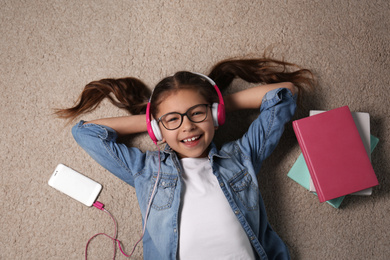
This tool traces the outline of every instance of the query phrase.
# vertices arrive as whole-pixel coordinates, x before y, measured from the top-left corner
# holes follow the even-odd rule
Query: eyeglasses
[[[187,116],[187,117],[191,122],[195,123],[199,123],[204,121],[207,117],[207,108],[212,106],[208,104],[200,104],[194,106],[190,108],[184,113],[183,114],[176,112],[171,112],[163,115],[159,118],[158,118],[157,122],[161,122],[164,127],[168,130],[174,130],[178,128],[182,125],[183,120],[183,116]]]

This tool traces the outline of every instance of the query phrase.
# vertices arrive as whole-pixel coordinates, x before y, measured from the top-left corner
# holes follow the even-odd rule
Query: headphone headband
[[[222,95],[219,89],[214,81],[209,77],[203,74],[195,72],[190,72],[192,73],[200,76],[204,78],[212,85],[213,85],[213,86],[216,91],[218,95],[219,103],[220,104],[224,105],[224,103]]]
[[[209,77],[203,74],[196,72],[192,72],[190,73],[198,75],[204,78],[208,81],[214,86],[217,84]]]

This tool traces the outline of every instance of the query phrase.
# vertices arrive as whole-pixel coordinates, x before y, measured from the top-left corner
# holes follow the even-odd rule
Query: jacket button
[[[220,186],[223,187],[224,185],[223,181],[222,183],[221,181]]]
[[[234,213],[237,215],[240,213],[239,210],[235,210]]]

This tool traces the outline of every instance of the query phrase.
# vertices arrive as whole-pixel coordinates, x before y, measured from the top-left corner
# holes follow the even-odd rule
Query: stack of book
[[[310,111],[310,116],[299,120],[293,121],[293,127],[300,147],[302,152],[288,174],[289,177],[314,194],[318,196],[320,202],[326,202],[338,209],[345,196],[350,194],[359,195],[372,195],[372,187],[378,185],[378,181],[371,164],[371,153],[379,141],[378,139],[370,134],[370,121],[368,113],[350,112],[348,105],[328,111]]]

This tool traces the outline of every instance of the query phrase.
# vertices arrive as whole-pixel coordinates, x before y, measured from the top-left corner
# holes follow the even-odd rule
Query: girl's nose
[[[193,130],[195,127],[195,123],[193,123],[193,122],[189,120],[187,116],[183,116],[183,121],[181,126],[182,130],[187,131]]]

